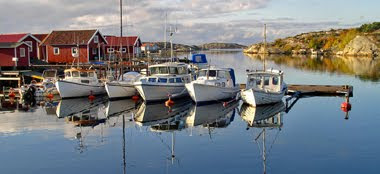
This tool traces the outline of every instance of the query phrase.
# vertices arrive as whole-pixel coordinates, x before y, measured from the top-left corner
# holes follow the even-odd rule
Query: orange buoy
[[[10,92],[9,97],[11,98],[15,98],[15,94],[12,90],[12,92]]]
[[[172,99],[170,97],[165,103],[166,108],[167,107],[170,107],[174,105],[174,101],[170,100]]]
[[[136,102],[139,100],[139,96],[138,95],[134,95],[133,97],[132,95],[132,100]]]
[[[341,105],[341,110],[344,112],[349,112],[351,109],[351,104],[347,102],[343,102]]]
[[[225,107],[229,104],[227,102],[223,102],[223,107]]]
[[[89,100],[92,101],[95,99],[95,96],[94,96],[92,91],[90,91],[90,95],[88,97]]]

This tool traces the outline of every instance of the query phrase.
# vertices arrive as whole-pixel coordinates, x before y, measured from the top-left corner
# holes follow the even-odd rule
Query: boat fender
[[[166,108],[167,107],[170,107],[174,105],[175,104],[174,101],[170,100],[172,99],[170,97],[165,103]]]
[[[15,94],[13,88],[10,88],[10,92],[8,96],[10,97],[8,98],[15,98]]]
[[[132,99],[135,103],[136,102],[139,100],[139,96],[138,95],[134,95],[133,97],[132,95]]]
[[[48,99],[52,100],[54,97],[55,96],[51,93],[50,92],[47,96]]]

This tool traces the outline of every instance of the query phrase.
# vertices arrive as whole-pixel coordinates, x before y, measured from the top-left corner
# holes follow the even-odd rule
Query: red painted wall
[[[14,56],[14,48],[0,48],[0,66],[14,66],[15,64],[12,60],[12,59]]]
[[[72,63],[74,59],[74,58],[72,55],[71,49],[72,47],[76,47],[75,45],[69,46],[61,46],[63,45],[57,46],[52,46],[48,45],[47,48],[47,62],[50,63]],[[81,45],[79,51],[80,49],[79,55],[81,64],[82,63],[86,63],[88,62],[87,55],[88,57],[87,46],[83,45]],[[59,55],[54,55],[54,47],[56,47],[60,48],[59,53]],[[77,62],[77,61],[78,60],[74,61]]]
[[[16,48],[17,50],[17,56],[14,55],[15,51],[15,49],[13,48],[1,48],[0,51],[0,66],[15,66],[15,62],[12,61],[13,56],[14,57],[18,57],[19,59],[19,61],[17,63],[18,66],[29,66],[29,59],[28,46],[24,44]],[[25,57],[20,57],[20,48],[24,48],[25,50]]]

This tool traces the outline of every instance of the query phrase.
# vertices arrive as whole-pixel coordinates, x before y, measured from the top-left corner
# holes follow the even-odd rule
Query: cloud
[[[319,30],[344,25],[334,21],[304,23],[288,17],[272,18],[260,18],[260,14],[256,10],[265,8],[272,2],[270,0],[159,0],[123,0],[124,6],[123,5],[124,16],[124,33],[130,35],[139,35],[143,41],[162,41],[164,36],[164,29],[165,13],[168,13],[168,21],[169,25],[178,27],[179,31],[174,38],[174,42],[190,44],[198,44],[208,42],[234,42],[246,44],[257,42],[262,40],[262,34],[263,22],[268,24],[269,39],[287,36],[311,30]],[[21,32],[46,33],[52,30],[65,29],[89,29],[96,28],[101,30],[105,34],[119,34],[119,0],[93,0],[89,1],[73,0],[0,0],[0,33]]]

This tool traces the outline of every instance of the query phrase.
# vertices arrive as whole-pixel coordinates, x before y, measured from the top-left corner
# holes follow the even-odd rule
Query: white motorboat
[[[136,88],[140,95],[144,100],[146,102],[151,102],[163,100],[178,98],[189,96],[184,84],[191,82],[191,73],[189,73],[188,65],[183,63],[173,62],[168,62],[161,64],[153,65],[149,66],[149,74],[147,77],[143,77],[138,81],[134,83]]]
[[[236,84],[234,70],[230,68],[217,68],[211,67],[213,68],[203,69],[201,70],[197,79],[188,84],[186,84],[186,88],[194,102],[198,104],[209,102],[214,102],[235,99],[237,94],[240,90],[240,86]]]
[[[284,96],[287,90],[287,86],[283,79],[283,71],[270,69],[266,71],[252,71],[248,72],[247,79],[246,88],[241,91],[241,97],[244,102],[253,106],[263,105],[275,103],[280,102]]]
[[[105,84],[105,88],[107,92],[109,99],[128,98],[132,97],[132,96],[137,94],[137,92],[134,86],[134,82],[140,78],[141,76],[142,75],[136,72],[129,72],[120,76],[119,80],[115,81],[107,82]]]
[[[104,88],[104,83],[98,80],[95,70],[89,70],[74,68],[70,68],[72,69],[66,69],[64,72],[66,77],[62,80],[57,81],[55,84],[58,91],[61,97],[62,98],[66,98],[85,97],[91,95],[98,95],[106,93],[105,86]]]

